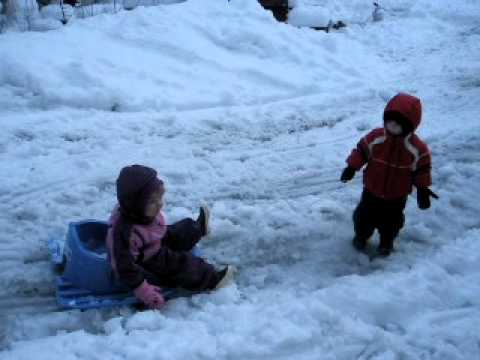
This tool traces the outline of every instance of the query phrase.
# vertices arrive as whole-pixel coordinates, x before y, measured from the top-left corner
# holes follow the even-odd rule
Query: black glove
[[[341,181],[345,183],[349,181],[354,177],[356,170],[353,168],[349,166],[343,170],[341,177]]]
[[[417,191],[417,203],[419,208],[423,210],[430,208],[431,203],[430,201],[430,197],[432,197],[436,199],[439,199],[438,195],[437,195],[432,191],[428,188],[418,188]]]

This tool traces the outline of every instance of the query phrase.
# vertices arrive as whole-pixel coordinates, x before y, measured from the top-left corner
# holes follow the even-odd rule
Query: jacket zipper
[[[391,172],[391,161],[397,147],[397,138],[393,137],[392,136],[393,145],[390,151],[389,155],[387,159],[387,172],[385,178],[383,192],[383,196],[385,197],[387,193],[387,189]]]

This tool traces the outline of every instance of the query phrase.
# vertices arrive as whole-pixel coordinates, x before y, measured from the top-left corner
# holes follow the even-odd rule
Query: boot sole
[[[203,209],[205,218],[204,224],[205,232],[204,236],[205,236],[209,235],[210,231],[209,221],[210,213],[209,209],[206,205],[202,205],[201,208]]]
[[[234,266],[230,265],[227,266],[227,271],[223,278],[221,279],[214,289],[215,290],[217,290],[228,285],[231,281],[232,282],[236,269]]]

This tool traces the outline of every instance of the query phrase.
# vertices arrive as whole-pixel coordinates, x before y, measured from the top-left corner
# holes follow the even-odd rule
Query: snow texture
[[[0,359],[291,359],[480,359],[480,217],[480,125],[479,121],[480,71],[480,8],[475,0],[400,0],[382,1],[383,21],[373,22],[371,1],[297,1],[298,18],[344,20],[348,27],[330,34],[276,22],[271,15],[251,0],[213,1],[193,0],[82,19],[48,32],[10,32],[0,35],[0,306]],[[47,246],[49,237],[64,238],[67,222],[89,218],[106,219],[115,202],[115,179],[121,166],[138,162],[156,168],[167,185],[167,215],[170,221],[197,214],[199,204],[206,201],[212,209],[212,234],[201,244],[204,255],[217,264],[232,263],[239,269],[235,284],[218,292],[172,301],[161,311],[137,312],[127,309],[58,312]],[[406,209],[407,223],[396,242],[396,251],[390,258],[370,260],[352,249],[352,213],[362,190],[360,173],[348,186],[338,181],[346,156],[368,129],[382,125],[382,110],[389,98],[400,90],[420,96],[425,109],[418,133],[432,148],[434,189],[440,196],[429,211],[419,211],[413,194]],[[309,7],[322,7],[318,14],[307,11]]]

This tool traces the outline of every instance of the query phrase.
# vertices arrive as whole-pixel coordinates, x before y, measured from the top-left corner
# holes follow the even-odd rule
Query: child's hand
[[[430,196],[436,199],[440,198],[435,193],[428,188],[418,188],[417,191],[417,202],[418,206],[421,210],[425,210],[431,207]]]
[[[347,166],[343,171],[341,175],[341,181],[345,183],[353,179],[354,176],[356,171],[351,167]]]
[[[165,304],[165,300],[163,296],[160,291],[161,291],[159,287],[151,285],[145,280],[144,280],[141,285],[137,287],[134,291],[135,296],[151,309],[160,309]]]

